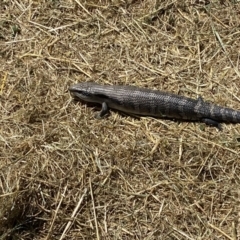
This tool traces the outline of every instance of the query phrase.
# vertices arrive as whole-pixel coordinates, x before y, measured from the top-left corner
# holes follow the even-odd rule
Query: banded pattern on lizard
[[[102,85],[92,82],[85,82],[81,83],[78,83],[69,87],[69,91],[74,98],[88,102],[98,103],[102,104],[102,109],[99,115],[101,118],[108,112],[109,108],[115,109],[126,113],[144,116],[151,116],[159,118],[178,119],[182,120],[199,121],[218,128],[221,129],[220,122],[236,123],[240,123],[240,111],[235,110],[206,102],[200,97],[196,100],[191,98],[186,97],[166,92],[131,86],[112,85]]]

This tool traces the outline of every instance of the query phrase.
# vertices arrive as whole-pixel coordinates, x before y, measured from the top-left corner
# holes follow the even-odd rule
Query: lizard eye
[[[81,91],[80,94],[85,96],[89,96],[91,94],[89,92],[85,91]]]

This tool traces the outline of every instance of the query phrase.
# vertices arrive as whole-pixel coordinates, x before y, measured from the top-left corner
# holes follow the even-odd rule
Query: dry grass
[[[72,101],[67,89],[70,84],[91,80],[100,83],[133,85],[165,90],[194,98],[201,94],[204,99],[240,110],[239,88],[240,84],[239,64],[240,20],[240,5],[232,1],[204,1],[158,1],[120,1],[73,0],[65,1],[33,1],[5,0],[1,2],[0,19],[0,109],[1,113],[0,144],[0,239],[214,239],[240,239],[240,166],[239,149],[240,125],[224,124],[222,132],[199,123],[178,122],[148,118],[137,119],[114,112],[107,118],[100,121],[94,118],[94,109]]]

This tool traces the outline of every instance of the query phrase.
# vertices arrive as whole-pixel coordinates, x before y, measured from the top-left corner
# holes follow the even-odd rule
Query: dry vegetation
[[[72,100],[67,90],[70,84],[89,80],[107,84],[121,84],[141,86],[169,91],[194,98],[200,95],[206,100],[240,110],[239,88],[240,84],[239,62],[240,44],[240,5],[233,1],[180,1],[170,0],[162,1],[152,0],[86,1],[76,0],[62,1],[46,0],[36,1],[2,0],[0,11],[0,109],[1,113],[0,144],[0,239],[214,239],[240,239],[240,160],[239,156],[240,124],[223,124],[223,132],[200,123],[181,122],[143,117],[138,119],[112,112],[108,118],[98,120],[94,118],[95,109]]]

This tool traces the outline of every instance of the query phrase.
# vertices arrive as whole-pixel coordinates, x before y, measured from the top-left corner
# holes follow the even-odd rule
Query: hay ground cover
[[[108,117],[101,120],[94,118],[97,108],[73,101],[68,91],[70,85],[78,82],[93,81],[103,84],[113,84],[132,85],[167,91],[194,98],[201,96],[207,101],[240,110],[239,88],[240,84],[239,62],[240,44],[240,6],[238,1],[173,1],[132,0],[120,1],[73,0],[65,1],[35,1],[3,0],[0,9],[0,199],[0,239],[213,239],[240,239],[240,124],[223,124],[223,132],[202,123],[184,122],[145,117],[135,118],[112,111]]]

